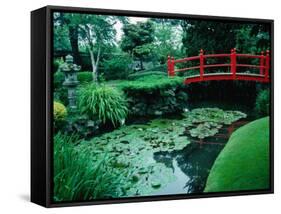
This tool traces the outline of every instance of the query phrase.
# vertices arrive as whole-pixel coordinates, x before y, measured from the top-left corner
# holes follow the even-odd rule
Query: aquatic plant
[[[185,127],[188,127],[189,132],[192,137],[196,137],[200,139],[202,139],[208,137],[213,136],[218,133],[220,128],[224,125],[229,125],[234,122],[242,118],[246,118],[247,116],[246,114],[239,111],[225,111],[221,109],[217,108],[197,108],[185,114],[186,115],[186,119],[184,119],[185,123]]]
[[[84,200],[100,199],[103,198],[116,197],[120,195],[119,186],[122,181],[120,172],[116,173],[113,168],[109,168],[107,164],[111,159],[107,156],[94,154],[89,150],[76,144],[81,142],[74,136],[68,136],[57,133],[54,138],[54,201],[61,201]]]
[[[128,112],[127,103],[126,99],[122,92],[115,88],[104,84],[99,85],[93,84],[87,84],[80,87],[78,91],[78,106],[82,114],[87,114],[91,118],[96,118],[96,117],[104,123],[109,121],[115,126],[122,124],[126,117]]]

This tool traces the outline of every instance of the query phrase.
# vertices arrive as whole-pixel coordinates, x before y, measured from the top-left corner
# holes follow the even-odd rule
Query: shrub
[[[54,108],[53,113],[55,122],[56,121],[61,121],[65,120],[66,116],[67,116],[67,112],[66,107],[62,104],[58,102],[55,101],[53,106]]]
[[[154,75],[152,76],[159,75],[161,79],[161,76],[167,76],[167,73],[166,73],[159,71],[140,71],[129,75],[128,78],[130,80],[137,80],[139,78],[146,77],[144,76],[149,76]]]
[[[123,93],[117,89],[110,86],[104,85],[88,84],[81,87],[78,92],[79,101],[78,102],[78,106],[82,114],[86,114],[92,118],[98,117],[98,119],[105,123],[109,121],[115,126],[122,123],[122,121],[126,118],[128,110],[127,107],[127,102]]]
[[[54,79],[53,77],[54,82],[53,82],[55,90],[56,89],[64,86],[62,85],[64,81],[65,77],[64,73],[60,71],[59,71],[55,73],[54,74]]]
[[[113,169],[108,167],[109,158],[103,155],[92,154],[94,153],[87,148],[75,144],[79,143],[78,138],[74,136],[66,136],[59,133],[54,136],[54,200],[59,202],[60,201],[87,200],[99,199],[113,197],[117,197],[119,193],[119,189],[122,175],[117,173]]]
[[[53,60],[53,72],[55,72],[59,71],[60,67],[64,62],[62,58],[57,58]]]
[[[268,89],[264,89],[266,90],[261,90],[258,94],[256,100],[255,107],[256,113],[260,116],[265,116],[269,114],[269,106],[270,94]]]
[[[106,80],[121,79],[125,79],[128,77],[130,69],[129,67],[132,62],[132,61],[131,57],[127,54],[121,54],[116,57],[113,57],[108,60],[103,61],[104,77]]]
[[[53,122],[54,127],[54,131],[57,132],[58,130],[62,130],[66,124],[66,119],[65,121],[67,114],[67,110],[65,106],[62,103],[58,102],[55,101],[53,104],[53,108],[54,124]]]
[[[123,81],[118,85],[122,90],[127,91],[145,91],[150,92],[155,90],[171,88],[181,86],[183,85],[183,78],[179,77],[176,76],[171,78],[166,76],[152,75],[148,76],[146,76],[138,78],[134,81]]]
[[[54,95],[54,99],[59,101],[65,104],[66,106],[68,103],[67,94],[67,90],[63,85],[63,84],[65,77],[63,72],[59,71],[55,72],[53,77]]]
[[[92,75],[93,73],[89,71],[82,71],[84,72],[80,72],[77,74],[77,78],[80,83],[89,83],[93,81],[93,75]]]
[[[158,116],[168,114],[179,114],[183,112],[183,109],[187,107],[187,93],[183,90],[184,86],[182,78],[176,76],[172,78],[167,77],[158,75],[152,75],[148,76],[140,77],[133,81],[124,81],[114,84],[119,88],[124,91],[128,98],[129,107],[130,111],[130,115],[139,116],[148,116],[146,115]]]

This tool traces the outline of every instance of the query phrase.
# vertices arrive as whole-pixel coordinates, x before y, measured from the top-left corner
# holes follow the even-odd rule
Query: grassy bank
[[[269,118],[266,117],[252,122],[240,128],[233,133],[226,146],[215,161],[208,178],[204,192],[214,192],[229,191],[248,190],[265,189],[269,188]]]

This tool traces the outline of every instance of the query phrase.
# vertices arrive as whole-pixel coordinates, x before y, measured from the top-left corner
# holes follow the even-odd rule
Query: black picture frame
[[[31,201],[45,207],[54,207],[101,204],[154,201],[199,198],[234,196],[274,193],[274,188],[274,131],[274,21],[266,19],[257,19],[226,17],[179,14],[137,11],[98,9],[73,7],[51,6],[47,6],[31,12]],[[51,70],[52,68],[52,13],[57,11],[66,12],[93,13],[97,14],[148,17],[176,18],[183,19],[181,18],[208,20],[239,22],[270,24],[271,28],[271,59],[270,63],[271,71],[270,79],[271,83],[270,101],[271,105],[270,112],[270,188],[265,190],[259,190],[232,192],[206,193],[202,194],[177,195],[155,196],[149,196],[122,198],[106,200],[71,202],[55,203],[51,200],[52,196],[52,133],[52,105],[53,95]]]

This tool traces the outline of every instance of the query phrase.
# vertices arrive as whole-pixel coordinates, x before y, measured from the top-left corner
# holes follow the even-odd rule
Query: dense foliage
[[[117,87],[124,91],[124,92],[128,98],[130,112],[128,113],[132,116],[147,116],[151,115],[156,116],[171,114],[179,114],[184,111],[187,105],[187,101],[188,95],[184,92],[184,88],[182,83],[183,79],[179,77],[170,78],[159,75],[151,75],[147,76],[140,77],[132,81],[123,81],[116,83],[116,87]]]
[[[256,99],[255,108],[256,111],[259,116],[264,116],[269,115],[270,107],[270,94],[268,89],[264,89],[266,90],[261,90],[258,94]]]
[[[127,79],[128,75],[129,75],[130,71],[129,65],[132,63],[132,59],[131,58],[128,54],[124,53],[116,53],[119,54],[115,57],[108,59],[104,60],[103,65],[104,72],[104,76],[106,80],[119,79]]]
[[[154,38],[153,39],[154,28],[153,24],[150,20],[146,22],[139,22],[135,24],[127,24],[123,26],[123,29],[124,35],[121,42],[121,46],[122,50],[131,54],[136,57],[140,60],[140,69],[143,70],[143,62],[147,56],[148,57],[153,51],[153,47],[152,43]]]
[[[79,83],[83,84],[84,83],[88,83],[92,82],[93,77],[93,73],[89,71],[81,71],[83,72],[79,72],[77,75],[77,78],[79,82]]]
[[[124,123],[128,112],[127,102],[122,92],[110,86],[102,84],[103,85],[89,84],[81,86],[78,92],[79,99],[78,104],[79,109],[82,114],[87,114],[91,118],[96,118],[102,121],[103,123],[110,122],[115,126]]]

